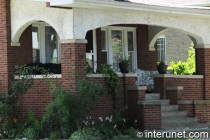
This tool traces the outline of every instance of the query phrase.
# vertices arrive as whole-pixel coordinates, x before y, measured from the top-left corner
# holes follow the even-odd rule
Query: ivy
[[[104,75],[102,76],[106,79],[104,80],[107,80],[108,91],[109,95],[111,95],[112,97],[113,103],[114,101],[113,106],[114,110],[116,109],[115,104],[116,99],[119,88],[119,83],[120,81],[118,76],[115,71],[111,68],[111,65],[105,64],[101,64],[97,69],[97,73],[100,73]]]

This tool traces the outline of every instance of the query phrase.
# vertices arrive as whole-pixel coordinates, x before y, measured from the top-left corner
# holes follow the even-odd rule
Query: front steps
[[[187,117],[187,111],[178,111],[178,105],[169,105],[169,100],[160,100],[160,94],[158,93],[149,93],[145,95],[145,102],[148,104],[161,103],[161,113],[162,127],[162,131],[170,131],[189,130],[194,130],[205,129],[209,129],[208,123],[199,123],[195,117]]]

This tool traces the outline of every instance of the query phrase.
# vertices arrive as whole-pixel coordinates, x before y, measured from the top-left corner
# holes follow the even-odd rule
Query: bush
[[[97,103],[99,99],[103,94],[103,89],[101,85],[95,84],[86,80],[83,79],[78,82],[78,90],[77,88],[78,93],[76,94],[75,94],[70,91],[64,90],[57,83],[47,81],[51,89],[51,93],[54,98],[54,99],[51,103],[47,105],[46,109],[46,113],[43,117],[43,125],[44,123],[46,127],[49,127],[50,132],[54,132],[55,133],[51,133],[51,137],[64,138],[69,138],[72,133],[79,128],[79,124],[82,119],[84,119],[84,116],[88,116],[93,109]]]
[[[189,50],[188,51],[188,56],[187,61],[183,62],[184,61],[178,61],[176,64],[174,61],[170,62],[170,67],[169,65],[168,70],[173,70],[174,72],[174,74],[179,75],[191,75],[195,73],[195,66],[196,68],[195,61],[195,51],[193,47],[194,46],[190,46]]]

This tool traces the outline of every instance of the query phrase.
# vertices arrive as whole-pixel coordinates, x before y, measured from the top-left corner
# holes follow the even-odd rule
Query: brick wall
[[[210,98],[210,67],[209,63],[210,59],[210,49],[208,48],[200,48],[196,49],[196,72],[197,74],[204,75],[204,89],[203,93],[204,95],[204,99],[209,100]]]
[[[139,105],[139,111],[140,109],[139,113],[141,120],[137,122],[140,129],[143,130],[161,130],[162,127],[161,126],[162,123],[161,118],[161,106],[159,105]]]
[[[22,34],[20,38],[20,42],[21,46],[10,46],[8,49],[8,51],[10,55],[8,55],[8,65],[9,75],[9,79],[12,80],[14,79],[14,76],[13,76],[15,72],[15,66],[20,66],[26,64],[32,63],[32,26],[27,27],[25,30]]]
[[[166,87],[175,86],[183,86],[184,88],[183,92],[182,90],[181,99],[184,100],[202,100],[204,95],[203,86],[203,79],[201,78],[181,78],[163,77],[155,77],[154,80],[154,91],[161,94],[161,99],[165,99],[166,97],[166,93],[165,89]]]
[[[51,102],[53,98],[52,97],[50,93],[50,89],[45,81],[41,79],[35,79],[34,82],[34,88],[30,89],[23,97],[20,103],[19,112],[18,111],[18,116],[23,119],[27,118],[28,111],[31,110],[34,112],[35,116],[38,120],[41,120],[42,116],[45,111],[45,108],[47,104]],[[56,79],[57,82],[61,82],[63,80],[59,79]]]
[[[197,118],[199,122],[208,122],[210,126],[210,104],[196,104],[195,107],[195,115]]]
[[[148,25],[138,25],[137,32],[137,44],[138,66],[139,69],[148,70],[152,70],[150,71],[157,70],[156,66],[157,64],[157,52],[155,51],[149,51],[148,33]]]
[[[182,91],[180,90],[166,90],[166,99],[169,99],[170,101],[170,105],[176,105],[178,100],[181,100]]]
[[[79,76],[81,78],[85,78],[86,76],[86,44],[84,43],[62,43],[61,46],[61,59],[62,63],[61,67],[62,75],[62,83],[67,89],[71,89],[74,92],[76,92],[76,79],[75,75]]]
[[[141,120],[141,117],[140,116],[142,115],[140,111],[139,112],[139,107],[137,103],[139,101],[144,101],[145,99],[145,94],[146,90],[128,90],[127,93],[127,103],[128,109],[126,113],[128,114],[126,115],[129,120],[129,125],[130,125],[134,124],[136,120]]]
[[[187,115],[189,117],[195,117],[195,105],[193,104],[179,104],[179,110],[182,111],[187,111],[188,112]]]
[[[192,41],[188,35],[183,33],[179,31],[174,29],[169,29],[171,30],[168,30],[164,33],[166,37],[166,60],[167,64],[170,64],[171,61],[173,61],[177,62],[181,60],[182,61],[186,61],[188,56],[188,51],[190,44],[191,46]]]
[[[0,0],[0,35],[0,61],[1,65],[0,70],[0,91],[3,92],[3,91],[7,92],[9,87],[8,86],[8,85],[10,81],[8,77],[8,57],[8,47],[10,46],[11,40],[11,28],[10,11],[10,0]]]
[[[93,82],[102,84],[105,89],[105,95],[100,99],[99,103],[96,107],[95,111],[92,114],[92,118],[98,119],[97,118],[99,117],[113,114],[113,104],[111,96],[108,93],[107,88],[107,84],[103,77],[89,77],[88,80]],[[124,78],[120,77],[119,90],[118,95],[116,101],[117,108],[118,110],[123,108],[128,105],[128,96],[126,96],[127,94],[127,88],[130,86],[134,86],[135,84],[135,77],[128,77]],[[123,113],[125,113],[124,111]],[[137,105],[137,102],[136,103]]]

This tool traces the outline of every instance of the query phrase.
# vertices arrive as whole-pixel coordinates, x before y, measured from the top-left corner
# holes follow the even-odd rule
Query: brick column
[[[85,78],[86,76],[86,46],[87,40],[63,40],[65,41],[61,41],[61,57],[62,65],[61,63],[62,79],[62,83],[65,88],[72,91],[75,93],[76,91],[76,85],[78,78]]]
[[[137,33],[137,56],[138,64],[138,68],[144,70],[151,70],[149,71],[157,70],[156,66],[157,64],[157,51],[151,51],[149,50],[148,33],[149,35],[148,30],[148,25],[142,25],[138,24]]]
[[[0,35],[0,65],[1,63],[0,70],[0,92],[4,92],[3,91],[7,92],[9,87],[8,88],[8,84],[10,83],[10,81],[8,77],[8,47],[10,46],[11,40],[11,29],[10,6],[10,0],[0,0]]]
[[[204,77],[204,84],[203,99],[208,100],[210,100],[210,64],[209,66],[210,60],[210,45],[206,45],[202,46],[198,46],[194,47],[196,48],[196,74],[201,75],[205,76]]]

